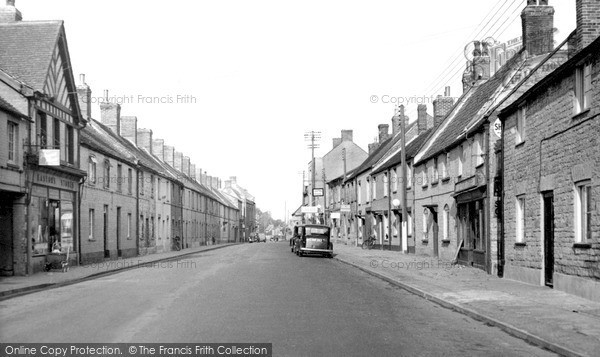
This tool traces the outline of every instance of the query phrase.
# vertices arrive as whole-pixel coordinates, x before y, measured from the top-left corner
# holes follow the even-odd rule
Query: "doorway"
[[[103,214],[103,232],[104,252],[104,257],[109,259],[110,255],[109,245],[108,238],[108,205],[104,205]]]
[[[434,257],[439,257],[439,248],[438,244],[439,234],[438,216],[437,209],[436,207],[431,207],[430,210],[431,215],[432,219],[431,223],[432,225],[433,250]]]
[[[117,207],[116,212],[116,236],[117,252],[117,256],[121,258],[122,253],[121,252],[121,207]]]
[[[554,219],[553,196],[553,192],[543,193],[544,221],[544,282],[546,286],[553,287],[554,257]]]

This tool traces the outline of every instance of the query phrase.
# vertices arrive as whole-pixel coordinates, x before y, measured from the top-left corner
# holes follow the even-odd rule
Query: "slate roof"
[[[372,168],[372,167],[394,144],[396,142],[400,139],[400,135],[396,135],[389,138],[384,141],[385,142],[380,143],[379,147],[372,152],[367,158],[358,168],[354,170],[353,174],[347,177],[345,181],[351,180],[355,178],[359,175],[368,170]]]
[[[415,164],[422,162],[458,144],[464,138],[465,130],[475,118],[481,118],[495,101],[497,92],[507,86],[512,85],[510,79],[524,61],[522,57],[525,49],[521,49],[518,53],[513,56],[507,63],[498,70],[492,78],[470,89],[459,99],[450,113],[441,123],[435,133],[431,136],[433,141],[426,147]]]
[[[405,145],[406,156],[406,160],[408,161],[413,158],[418,152],[434,130],[435,129],[431,128],[426,131],[415,137],[415,138]],[[373,171],[373,174],[376,174],[388,169],[401,163],[402,152],[399,150],[379,166],[376,166]]]
[[[44,85],[51,60],[59,36],[63,31],[63,21],[19,21],[10,23],[0,23],[0,66],[9,73],[16,79],[25,83],[37,90],[42,90]]]
[[[0,98],[0,108],[6,111],[19,117],[23,117],[26,118],[27,116],[19,111],[9,103],[6,101],[1,97]]]
[[[110,129],[101,126],[101,124],[92,119],[80,132],[80,137],[81,145],[89,147],[93,150],[116,159],[128,162],[133,164],[135,161],[135,157],[121,146],[116,141],[112,139],[110,135],[106,130]]]

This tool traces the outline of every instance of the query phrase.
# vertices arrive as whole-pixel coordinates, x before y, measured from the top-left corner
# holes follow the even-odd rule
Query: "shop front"
[[[63,260],[68,255],[70,264],[75,264],[78,260],[79,245],[78,236],[78,197],[80,176],[39,166],[32,174],[30,196],[28,207],[28,226],[29,238],[31,242],[30,259],[33,272],[42,271],[45,267],[47,262],[54,259],[50,255],[61,255]]]
[[[457,204],[457,212],[458,254],[458,263],[486,270],[487,254],[488,252],[486,240],[485,223],[485,212],[486,188],[484,180],[476,176],[456,183],[454,197]]]

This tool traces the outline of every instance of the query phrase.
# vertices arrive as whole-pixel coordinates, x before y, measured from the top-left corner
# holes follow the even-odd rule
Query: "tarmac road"
[[[460,355],[513,356],[549,356],[553,354],[460,314],[443,308],[335,260],[317,257],[298,257],[290,252],[287,241],[239,245],[185,257],[178,261],[163,262],[77,284],[18,297],[0,302],[0,340],[4,342],[168,342],[211,343],[230,342],[273,343],[274,356],[364,356],[368,355],[385,356],[456,356]]]

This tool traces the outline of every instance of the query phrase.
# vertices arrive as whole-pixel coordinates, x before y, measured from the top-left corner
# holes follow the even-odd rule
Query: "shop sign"
[[[41,185],[70,190],[76,190],[77,186],[75,181],[47,174],[40,172],[36,172],[34,175],[34,183]]]
[[[41,149],[39,152],[39,165],[42,166],[60,166],[60,150],[54,149]]]

